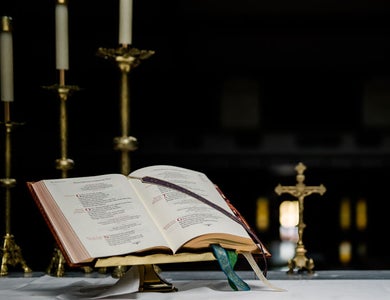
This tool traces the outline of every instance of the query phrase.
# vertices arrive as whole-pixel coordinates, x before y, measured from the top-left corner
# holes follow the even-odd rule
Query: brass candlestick
[[[97,54],[99,56],[116,62],[121,72],[120,106],[121,126],[121,136],[114,138],[114,149],[121,151],[121,173],[127,176],[130,172],[130,152],[136,150],[138,147],[138,142],[136,138],[132,136],[129,136],[130,128],[130,99],[128,75],[132,68],[137,67],[141,62],[154,54],[154,51],[148,50],[141,50],[128,46],[123,46],[116,49],[99,48]]]
[[[55,85],[44,87],[50,90],[54,90],[58,94],[60,101],[59,123],[60,127],[60,147],[61,157],[58,159],[56,159],[56,169],[60,170],[62,179],[68,177],[68,171],[72,169],[74,165],[74,161],[67,157],[67,151],[68,147],[67,143],[68,139],[68,125],[67,110],[66,103],[72,92],[80,90],[77,86],[71,86],[65,85],[65,70],[59,70],[59,85]],[[65,260],[60,250],[56,247],[54,250],[53,256],[49,265],[47,269],[47,273],[60,277],[64,275],[65,269]]]
[[[299,211],[298,234],[298,241],[297,243],[295,257],[288,261],[288,266],[289,268],[288,273],[293,273],[294,269],[298,268],[299,272],[305,269],[310,273],[312,273],[314,269],[314,263],[313,259],[309,259],[305,255],[307,251],[304,246],[303,241],[303,231],[306,226],[303,220],[304,202],[304,198],[314,193],[318,193],[322,195],[326,192],[326,188],[322,184],[318,186],[306,186],[304,183],[305,177],[303,174],[306,168],[304,164],[300,162],[295,168],[298,174],[296,177],[298,183],[294,186],[281,186],[280,184],[275,188],[275,192],[279,195],[283,193],[287,193],[297,198],[299,203]]]
[[[2,258],[0,275],[3,276],[8,274],[8,265],[15,266],[20,264],[25,273],[33,272],[27,265],[22,255],[21,250],[14,240],[14,237],[11,233],[11,188],[16,185],[16,180],[11,177],[11,135],[13,127],[21,124],[15,123],[10,121],[10,102],[4,102],[5,114],[5,122],[3,123],[5,128],[5,178],[0,179],[1,186],[5,188],[5,233],[2,254]]]
[[[132,69],[140,65],[141,61],[147,59],[154,54],[154,51],[148,50],[140,50],[127,45],[123,45],[116,49],[99,48],[96,55],[115,62],[119,68],[121,74],[120,105],[121,127],[121,136],[115,137],[113,141],[114,145],[114,150],[118,150],[121,151],[121,161],[120,165],[121,173],[127,176],[130,172],[130,152],[136,150],[138,147],[138,141],[134,136],[129,136],[130,128],[130,101],[129,82],[128,75]],[[126,267],[122,266],[118,266],[114,269],[113,276],[119,278],[123,276],[126,271]]]

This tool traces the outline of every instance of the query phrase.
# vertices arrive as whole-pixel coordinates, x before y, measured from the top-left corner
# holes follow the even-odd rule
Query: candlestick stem
[[[67,157],[68,143],[68,120],[66,103],[68,98],[71,91],[69,87],[63,86],[60,85],[58,89],[58,93],[60,100],[60,111],[59,115],[60,127],[60,145],[61,157],[56,160],[56,168],[62,171],[61,172],[62,178],[66,178],[68,175],[68,171],[73,168],[74,164],[73,160]]]
[[[10,102],[4,102],[4,109],[6,122],[3,123],[5,130],[5,145],[4,149],[5,153],[5,178],[0,179],[1,186],[5,188],[5,233],[2,253],[3,253],[1,265],[0,275],[3,276],[8,274],[8,265],[15,266],[20,264],[25,273],[33,272],[27,265],[21,253],[21,248],[17,245],[11,232],[11,188],[16,185],[16,180],[11,177],[11,135],[13,127],[17,124],[10,121]]]
[[[130,118],[129,112],[130,106],[130,97],[129,88],[128,75],[130,71],[130,65],[122,62],[118,64],[121,71],[121,89],[120,93],[121,103],[120,108],[121,122],[122,136],[128,136],[129,132]]]
[[[130,159],[129,152],[135,150],[137,147],[137,140],[133,137],[129,137],[130,125],[130,103],[129,82],[128,75],[130,71],[131,67],[131,62],[118,62],[118,65],[121,71],[121,79],[120,102],[121,130],[122,134],[120,137],[114,138],[115,148],[121,151],[121,173],[127,175],[129,174],[130,170]]]
[[[130,162],[130,152],[136,150],[138,147],[138,142],[136,138],[132,136],[129,136],[130,128],[130,103],[129,80],[128,76],[131,70],[142,62],[140,61],[148,58],[155,53],[154,51],[146,50],[139,50],[135,48],[127,46],[123,46],[116,49],[111,49],[99,48],[97,54],[104,58],[113,60],[117,65],[121,73],[120,107],[121,125],[121,136],[114,138],[114,149],[121,151],[121,161],[120,168],[122,174],[127,175],[129,174],[131,169]]]
[[[59,122],[60,130],[60,158],[56,160],[56,169],[61,170],[61,177],[64,178],[68,177],[68,171],[72,169],[74,165],[74,161],[68,157],[68,127],[67,102],[73,91],[77,91],[80,89],[76,86],[69,86],[65,85],[65,70],[61,69],[59,72],[59,84],[46,87],[45,88],[56,91],[57,94],[60,101]],[[47,269],[47,273],[60,277],[64,275],[65,271],[65,259],[59,249],[55,247],[53,256],[49,265]]]

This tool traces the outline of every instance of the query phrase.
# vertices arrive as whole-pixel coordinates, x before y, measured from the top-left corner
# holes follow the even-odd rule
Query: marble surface
[[[73,272],[66,272],[64,276],[60,277],[49,276],[40,272],[26,274],[19,272],[0,277],[0,299],[118,299],[211,299],[265,299],[306,299],[352,299],[356,300],[369,298],[376,299],[389,299],[390,289],[390,270],[352,271],[347,270],[341,271],[318,271],[313,274],[297,273],[290,275],[282,270],[273,270],[268,272],[267,279],[274,286],[284,289],[284,291],[276,291],[266,286],[262,281],[258,280],[252,271],[240,271],[236,272],[251,286],[251,291],[235,291],[231,289],[223,272],[217,271],[177,271],[161,272],[160,276],[175,286],[179,291],[167,293],[145,292],[141,293],[136,291],[139,283],[132,277],[118,279],[114,278],[109,274]]]

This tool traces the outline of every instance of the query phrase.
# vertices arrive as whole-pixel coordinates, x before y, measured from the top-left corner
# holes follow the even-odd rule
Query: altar
[[[87,274],[76,272],[67,273],[62,277],[49,276],[43,273],[35,272],[28,276],[23,273],[12,274],[0,278],[0,299],[73,299],[157,299],[204,299],[293,299],[352,299],[356,300],[363,299],[388,299],[390,292],[390,270],[350,271],[318,271],[313,274],[288,274],[283,270],[273,270],[268,272],[267,279],[275,286],[284,289],[284,291],[276,291],[264,285],[262,281],[258,280],[252,271],[239,271],[238,273],[251,287],[251,291],[235,291],[231,289],[223,272],[219,271],[173,271],[161,272],[161,276],[174,284],[178,291],[166,293],[146,292],[125,293],[128,287],[118,285],[119,279],[114,278],[110,275],[97,273]]]

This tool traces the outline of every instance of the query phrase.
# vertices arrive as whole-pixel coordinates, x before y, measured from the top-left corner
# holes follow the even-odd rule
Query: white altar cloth
[[[219,273],[199,272],[191,280],[191,272],[183,273],[167,273],[163,278],[174,284],[178,291],[167,293],[143,292],[118,294],[101,299],[183,299],[187,300],[212,299],[221,299],[225,300],[234,299],[261,299],[274,300],[292,299],[309,300],[336,299],[344,300],[390,299],[390,278],[386,272],[386,276],[365,276],[365,272],[354,272],[355,276],[341,276],[337,271],[329,273],[324,276],[311,277],[303,276],[284,276],[274,272],[268,279],[272,284],[286,290],[281,292],[273,290],[266,286],[259,280],[243,276],[243,279],[251,286],[251,291],[233,291],[228,284],[227,280]],[[119,281],[109,275],[91,275],[77,274],[72,276],[54,277],[43,274],[34,275],[30,277],[26,277],[20,276],[8,276],[0,277],[0,299],[8,300],[25,299],[41,300],[48,299],[92,299],[111,289]]]

